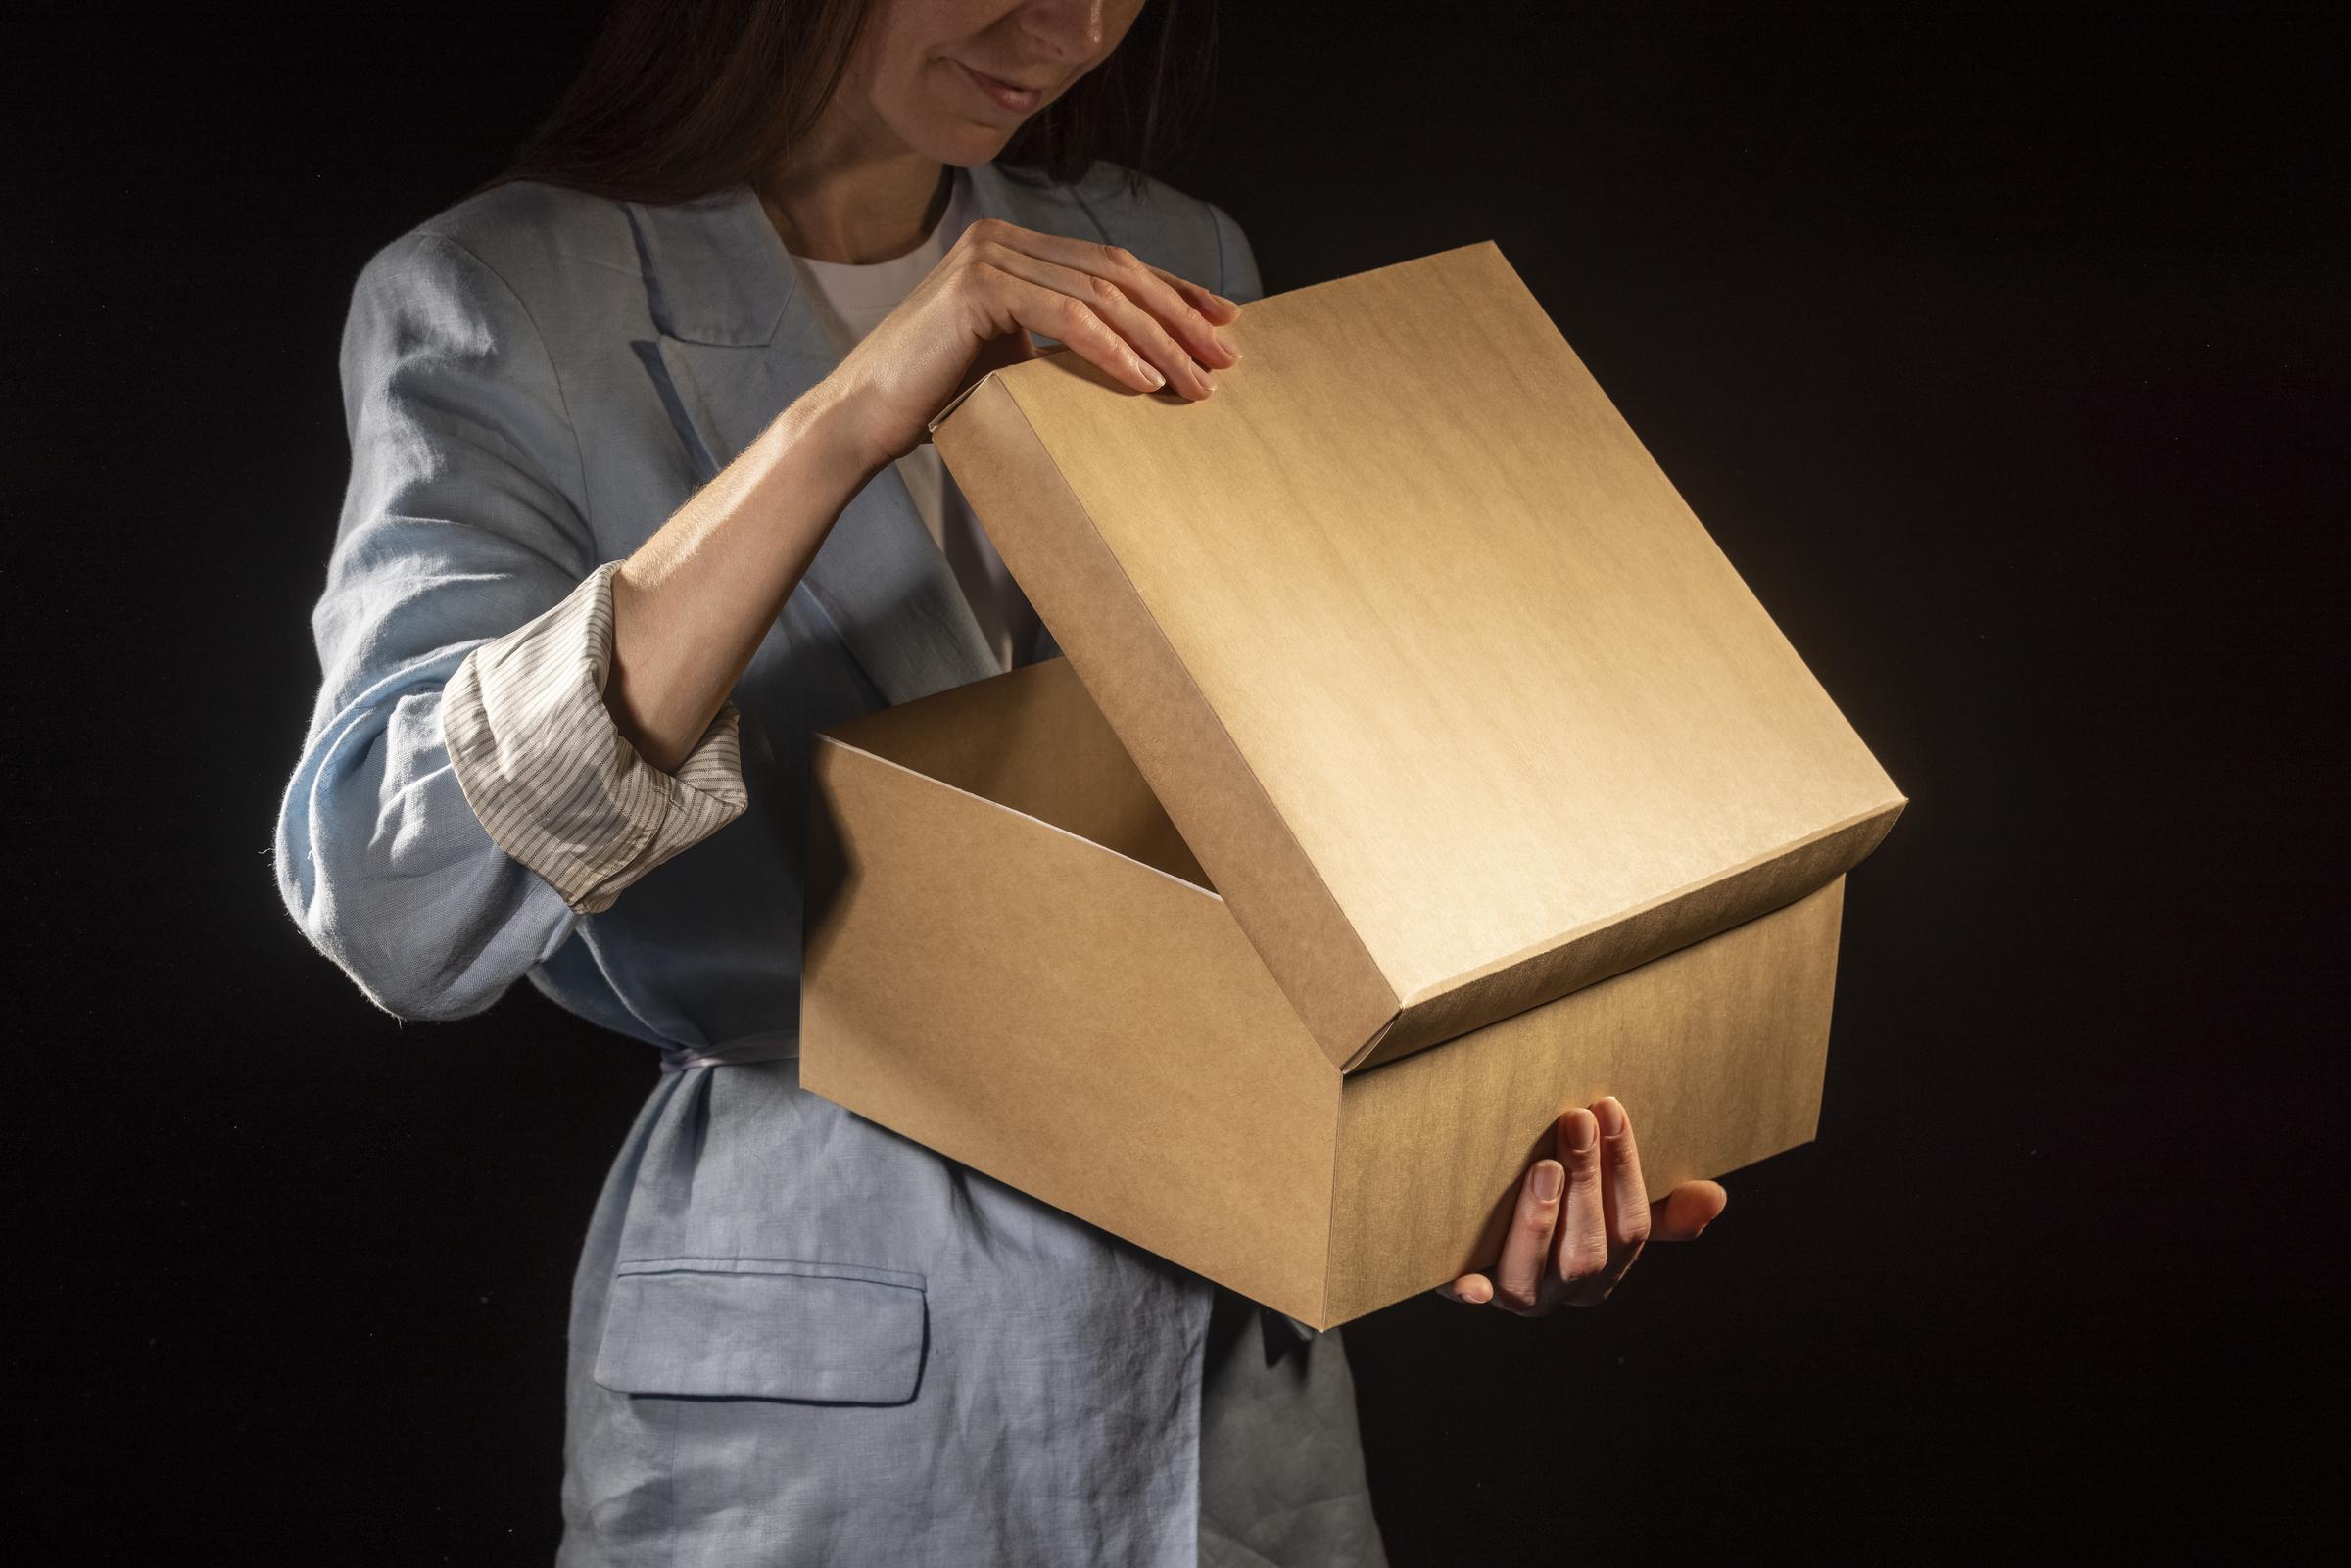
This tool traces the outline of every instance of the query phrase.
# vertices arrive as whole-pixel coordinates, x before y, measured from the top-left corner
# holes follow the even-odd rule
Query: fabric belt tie
[[[771,1031],[744,1036],[701,1048],[666,1047],[661,1048],[661,1071],[669,1072],[703,1067],[743,1065],[760,1062],[795,1058],[798,1054],[798,1039],[794,1031]]]

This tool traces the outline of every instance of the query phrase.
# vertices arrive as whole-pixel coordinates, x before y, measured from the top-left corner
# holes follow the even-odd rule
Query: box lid
[[[1869,854],[1901,809],[1902,797],[1491,241],[1258,300],[1229,330],[1246,356],[1204,401],[1133,393],[1066,348],[986,374],[931,422],[936,445],[979,519],[1302,1020],[1343,1070],[1374,1065],[1547,1001],[1803,896]]]

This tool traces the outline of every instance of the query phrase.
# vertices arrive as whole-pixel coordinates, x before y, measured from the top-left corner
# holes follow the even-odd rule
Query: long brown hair
[[[615,199],[661,205],[691,200],[756,179],[805,135],[841,80],[873,0],[615,0],[571,85],[488,188],[517,180],[545,181]],[[1123,166],[1135,190],[1205,116],[1212,80],[1215,12],[1209,3],[1196,43],[1188,16],[1203,0],[1150,0],[1113,54],[1024,124],[996,161],[1036,180],[1075,181],[1102,157]]]

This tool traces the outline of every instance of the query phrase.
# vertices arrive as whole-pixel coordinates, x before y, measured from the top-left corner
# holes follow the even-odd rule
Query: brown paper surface
[[[1844,878],[1786,907],[1559,999],[1389,1065],[1344,1076],[1314,1042],[1218,895],[1163,867],[1166,820],[1067,667],[1055,660],[827,731],[816,761],[800,1075],[805,1087],[1040,1199],[1318,1327],[1343,1322],[1490,1261],[1511,1196],[1561,1110],[1612,1091],[1632,1108],[1652,1187],[1727,1170],[1808,1139],[1816,1125]]]
[[[991,373],[936,423],[940,453],[1128,751],[1325,1055],[1343,1068],[1383,1063],[1549,1000],[1804,895],[1866,856],[1902,808],[1897,791],[1502,256],[1486,242],[1255,302],[1233,331],[1248,353],[1205,402],[1133,394],[1066,350]]]
[[[875,752],[830,736],[819,743],[801,1023],[801,1084],[859,1114],[1270,1305],[1307,1316],[1321,1304],[1339,1081],[1215,894],[1144,861],[1161,839],[1149,794],[1122,753],[1032,744],[1037,736],[1108,733],[1065,669],[1041,666],[963,688],[845,728]],[[959,758],[967,784],[993,784],[1065,820],[1127,825],[1105,844],[915,771],[894,757]],[[1072,759],[1059,782],[1033,759]]]
[[[1646,1182],[1654,1200],[1684,1180],[1717,1176],[1811,1140],[1816,1130],[1830,1026],[1845,883],[1842,876],[1796,903],[1546,1005],[1346,1081],[1325,1313],[1341,1322],[1493,1262],[1528,1165],[1552,1152],[1552,1126],[1559,1113],[1613,1093],[1628,1108]]]

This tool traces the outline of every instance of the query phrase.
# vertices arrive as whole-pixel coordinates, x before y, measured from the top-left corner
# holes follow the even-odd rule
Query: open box
[[[1905,803],[1494,246],[1487,242],[1252,303],[1234,332],[1248,355],[1202,403],[1132,394],[1067,350],[989,373],[933,422],[941,456],[1066,655],[823,731],[815,762],[800,1081],[851,1110],[1319,1328],[1344,1321],[1492,1260],[1518,1181],[1563,1108],[1614,1092],[1632,1112],[1652,1190],[1735,1168],[1815,1133],[1846,874],[1876,846]]]

